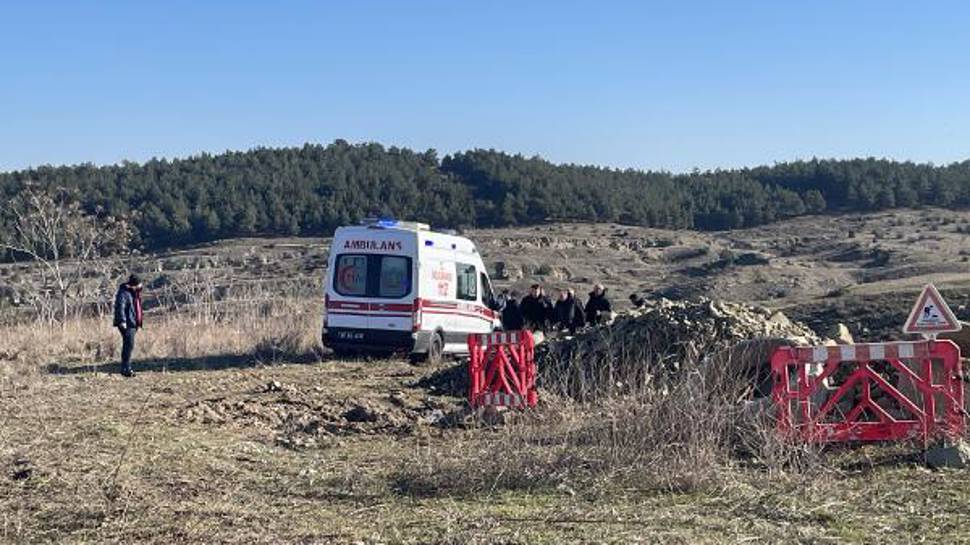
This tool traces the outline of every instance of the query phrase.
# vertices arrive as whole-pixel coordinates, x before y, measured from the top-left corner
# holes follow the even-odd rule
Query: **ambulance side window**
[[[460,263],[456,263],[457,295],[458,299],[473,301],[477,301],[478,297],[477,288],[478,279],[476,269],[474,265],[469,265]]]

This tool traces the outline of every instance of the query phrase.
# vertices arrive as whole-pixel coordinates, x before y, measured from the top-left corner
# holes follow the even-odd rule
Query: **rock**
[[[753,252],[747,252],[733,258],[733,263],[736,265],[745,266],[762,265],[766,265],[770,263],[770,256],[768,256]]]
[[[434,409],[419,419],[419,422],[430,425],[434,425],[439,423],[443,421],[446,417],[445,413],[440,409]]]
[[[567,280],[572,277],[572,273],[568,268],[564,267],[553,267],[549,274],[549,275],[558,280]]]
[[[357,405],[345,412],[343,416],[348,422],[376,422],[379,418],[379,414],[372,409],[361,405]]]
[[[33,474],[33,468],[30,460],[22,458],[14,461],[13,468],[11,475],[11,479],[17,481],[29,479]]]
[[[525,274],[522,267],[502,261],[498,262],[495,262],[493,266],[495,273],[495,279],[500,280],[507,280],[514,281],[523,278]]]
[[[844,345],[848,345],[855,344],[853,336],[847,326],[842,323],[838,323],[832,327],[828,334],[837,344]]]
[[[782,312],[778,311],[770,316],[769,321],[770,322],[784,326],[790,326],[791,322],[789,318]]]
[[[170,276],[165,274],[158,274],[157,276],[147,283],[146,287],[150,290],[158,290],[166,287],[172,285],[172,280]],[[159,265],[159,269],[162,267]]]
[[[278,381],[274,381],[268,382],[264,390],[266,392],[278,392],[283,391],[283,384]]]
[[[479,416],[481,421],[485,424],[491,426],[500,426],[506,423],[507,418],[510,416],[510,412],[506,407],[490,406],[486,406],[486,407],[479,409]]]
[[[952,468],[961,469],[967,467],[970,462],[970,446],[965,441],[959,440],[954,443],[944,443],[933,447],[926,451],[925,458],[927,465],[933,468]]]

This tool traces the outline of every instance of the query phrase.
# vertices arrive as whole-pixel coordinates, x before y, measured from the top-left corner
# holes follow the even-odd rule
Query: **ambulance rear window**
[[[407,294],[410,288],[409,278],[410,266],[410,261],[407,257],[391,256],[383,256],[381,260],[380,278],[379,285],[379,297],[392,298],[397,298],[402,297]]]
[[[366,285],[368,264],[366,256],[358,255],[340,255],[337,261],[335,279],[335,290],[342,295],[357,296],[362,296],[366,295]]]
[[[333,285],[334,289],[338,294],[347,296],[396,299],[404,297],[411,292],[412,276],[412,261],[410,257],[403,256],[360,254],[343,254],[336,257]]]

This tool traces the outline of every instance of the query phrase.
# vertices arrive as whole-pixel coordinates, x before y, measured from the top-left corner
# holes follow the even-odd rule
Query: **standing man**
[[[510,293],[508,288],[506,288],[496,297],[494,307],[492,310],[502,312],[510,298]]]
[[[525,327],[531,330],[546,330],[546,324],[550,317],[550,312],[551,304],[543,294],[540,284],[533,284],[530,289],[530,293],[522,298],[519,307],[525,323]]]
[[[586,322],[590,324],[598,324],[610,321],[612,310],[611,303],[607,297],[605,287],[601,284],[595,284],[593,291],[589,293],[589,297],[585,307]]]
[[[508,331],[514,331],[523,329],[524,322],[518,301],[518,293],[512,292],[507,298],[504,308],[502,309],[501,318],[503,330]]]
[[[575,334],[576,330],[583,327],[585,323],[584,311],[580,302],[576,299],[572,290],[566,289],[560,291],[559,299],[554,306],[555,321],[557,328],[568,330],[571,334]]]
[[[143,317],[141,298],[141,292],[142,286],[141,281],[136,275],[132,274],[126,283],[120,285],[115,299],[114,310],[114,325],[119,331],[122,337],[121,374],[126,377],[131,377],[135,375],[131,366],[131,358],[134,347],[136,331],[142,327]]]

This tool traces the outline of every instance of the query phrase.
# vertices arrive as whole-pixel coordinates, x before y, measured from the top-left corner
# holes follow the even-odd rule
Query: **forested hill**
[[[489,150],[462,152],[440,160],[434,151],[419,152],[376,144],[352,145],[339,140],[329,146],[309,145],[298,148],[266,149],[110,166],[44,167],[0,175],[0,197],[11,197],[26,181],[73,189],[88,211],[132,217],[145,247],[153,248],[250,235],[327,235],[336,227],[376,213],[424,221],[441,227],[522,225],[541,222],[551,218],[636,224],[669,228],[724,229],[751,226],[808,213],[876,210],[927,205],[951,207],[970,207],[970,161],[939,166],[870,159],[802,161],[755,168],[678,174],[553,164],[545,160]]]

